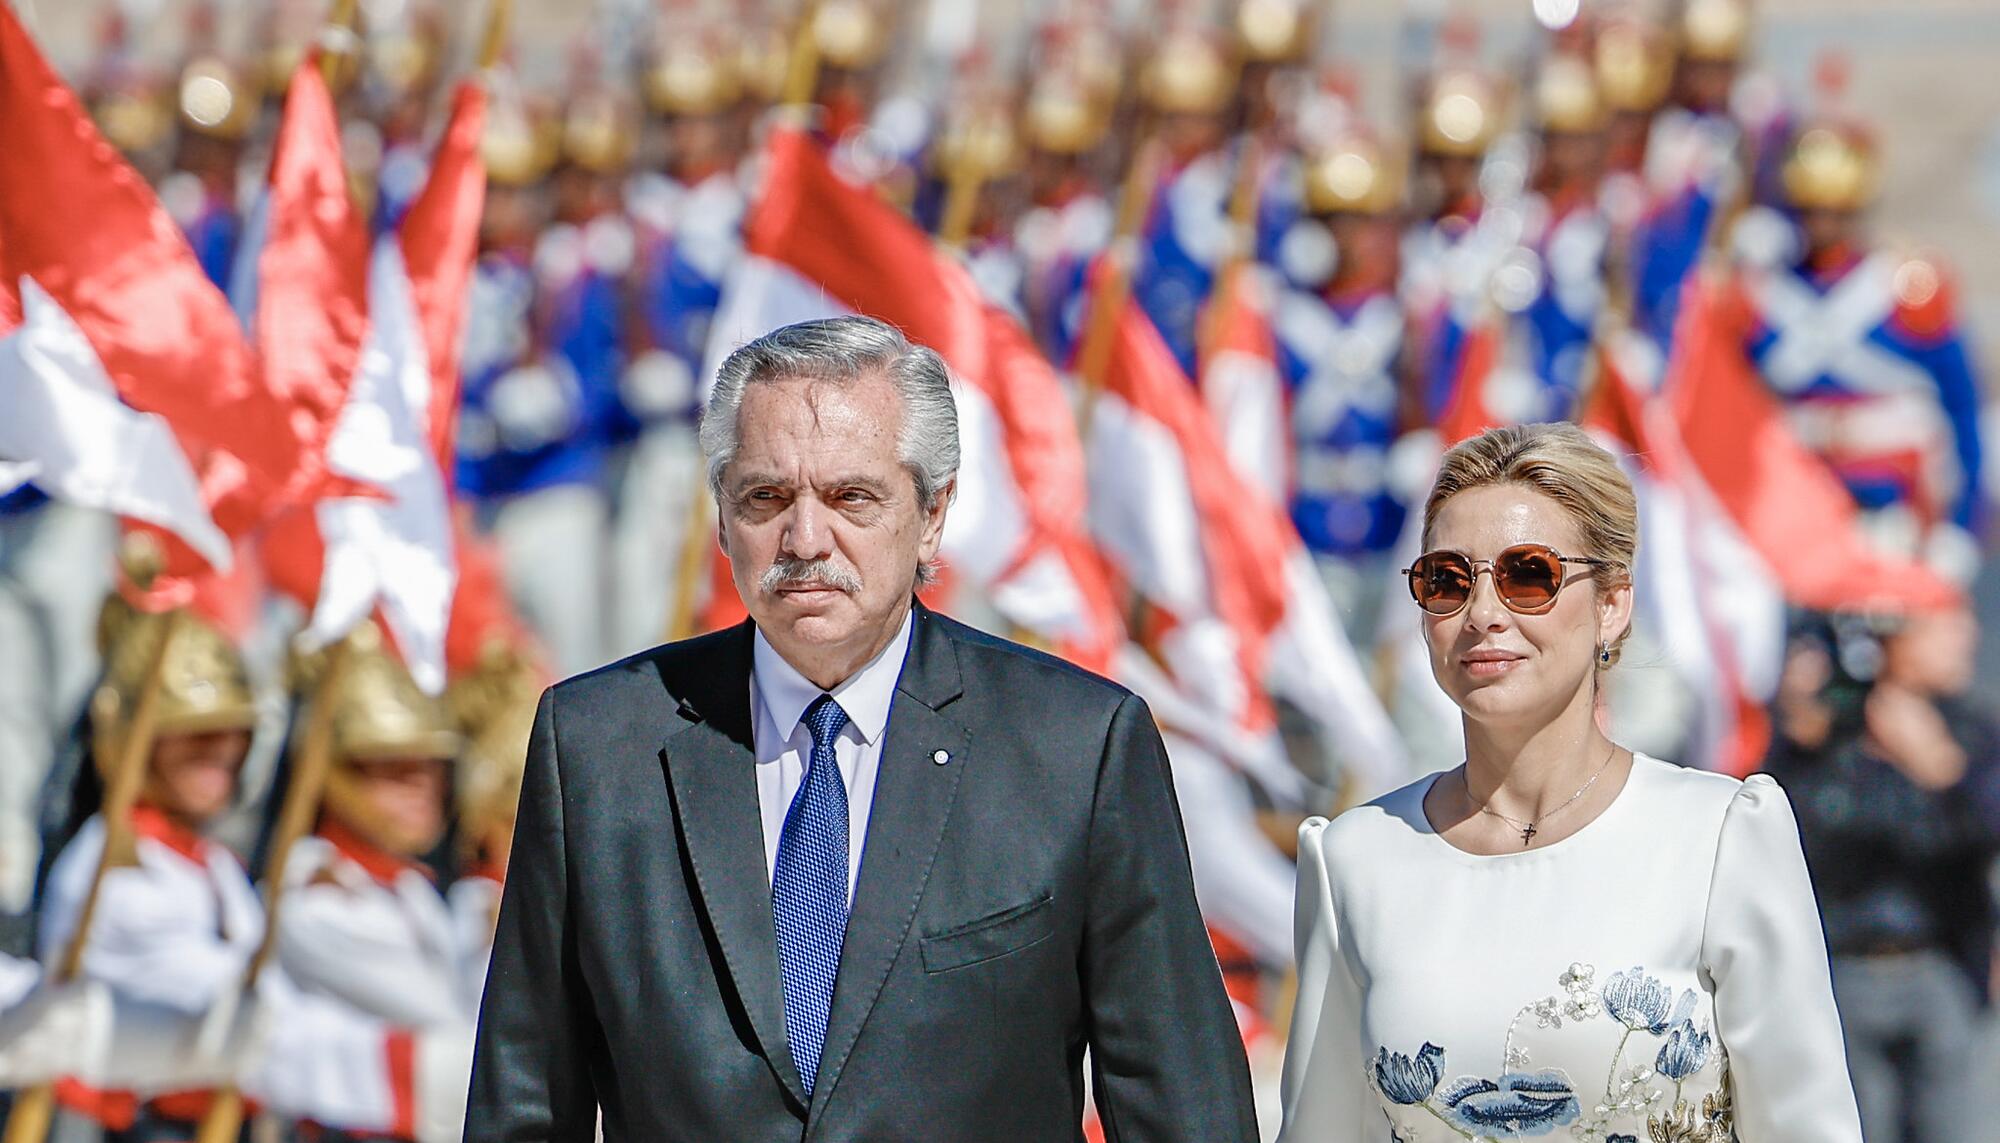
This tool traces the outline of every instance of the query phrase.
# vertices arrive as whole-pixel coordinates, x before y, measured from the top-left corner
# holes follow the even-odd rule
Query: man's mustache
[[[780,557],[761,576],[759,586],[761,593],[771,594],[784,589],[805,588],[828,588],[852,595],[859,593],[862,587],[860,579],[856,573],[825,558],[808,560]]]

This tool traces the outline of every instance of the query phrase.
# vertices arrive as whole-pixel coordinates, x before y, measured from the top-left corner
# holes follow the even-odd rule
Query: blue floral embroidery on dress
[[[1385,1097],[1400,1105],[1414,1105],[1424,1102],[1442,1081],[1444,1050],[1427,1041],[1420,1049],[1415,1058],[1380,1047],[1374,1066],[1376,1084]]]
[[[1696,1002],[1694,991],[1685,990],[1676,1005],[1672,988],[1636,967],[1625,972],[1613,973],[1606,981],[1602,994],[1604,1006],[1616,1020],[1633,1030],[1659,1035],[1691,1014]]]
[[[1694,989],[1676,990],[1637,967],[1610,976],[1599,988],[1592,965],[1573,964],[1558,980],[1565,994],[1532,1002],[1518,1011],[1503,1044],[1503,1073],[1496,1080],[1470,1075],[1446,1082],[1446,1049],[1427,1041],[1412,1055],[1381,1048],[1362,1064],[1395,1140],[1431,1139],[1419,1117],[1427,1116],[1450,1128],[1452,1134],[1480,1143],[1553,1135],[1562,1127],[1580,1143],[1723,1143],[1733,1137],[1727,1057],[1718,1034],[1706,1023],[1697,1026],[1692,1017],[1700,999]],[[1601,1098],[1592,1087],[1587,1097],[1564,1069],[1533,1070],[1529,1049],[1515,1041],[1516,1029],[1531,1018],[1537,1028],[1560,1029],[1570,1022],[1608,1021],[1619,1031]],[[1720,1062],[1720,1072],[1709,1092],[1684,1091],[1683,1084]],[[1659,1039],[1657,1050],[1641,1038],[1647,1034]],[[1643,1120],[1645,1135],[1630,1131]]]
[[[1682,1081],[1699,1071],[1708,1063],[1712,1045],[1712,1035],[1706,1027],[1697,1031],[1691,1020],[1683,1019],[1668,1035],[1657,1056],[1655,1066],[1659,1073],[1675,1081]]]
[[[1441,1094],[1446,1119],[1456,1125],[1494,1139],[1546,1135],[1558,1127],[1575,1122],[1581,1109],[1568,1080],[1559,1071],[1547,1071],[1503,1074],[1497,1081],[1470,1078],[1459,1080]]]

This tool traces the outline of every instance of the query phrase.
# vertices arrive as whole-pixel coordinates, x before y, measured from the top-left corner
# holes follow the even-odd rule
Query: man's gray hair
[[[723,472],[740,447],[739,411],[746,389],[755,383],[807,378],[846,385],[873,373],[886,377],[902,399],[903,413],[899,458],[913,476],[920,507],[927,511],[956,476],[960,461],[957,415],[946,364],[933,349],[909,342],[895,326],[866,316],[846,316],[784,325],[734,350],[721,366],[699,427],[699,442],[705,456],[710,489],[721,496]]]

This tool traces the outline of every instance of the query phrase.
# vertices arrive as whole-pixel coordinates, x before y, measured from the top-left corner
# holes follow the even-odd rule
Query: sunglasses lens
[[[1535,611],[1552,605],[1561,586],[1563,575],[1562,564],[1554,552],[1538,545],[1524,545],[1505,550],[1495,561],[1495,576],[1500,593],[1507,604],[1519,610]]]
[[[1419,558],[1411,568],[1410,577],[1413,596],[1424,610],[1439,615],[1451,614],[1464,606],[1472,591],[1474,572],[1468,560],[1455,553],[1431,553]]]

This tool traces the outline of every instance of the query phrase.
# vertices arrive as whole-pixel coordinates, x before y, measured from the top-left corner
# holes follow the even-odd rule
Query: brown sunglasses
[[[1491,571],[1498,596],[1509,609],[1519,614],[1543,614],[1553,607],[1562,588],[1571,580],[1563,565],[1616,566],[1618,561],[1562,555],[1545,544],[1529,543],[1507,547],[1491,561],[1476,560],[1458,551],[1438,550],[1419,557],[1411,567],[1404,569],[1413,599],[1429,614],[1440,616],[1454,615],[1469,605],[1480,570]]]

